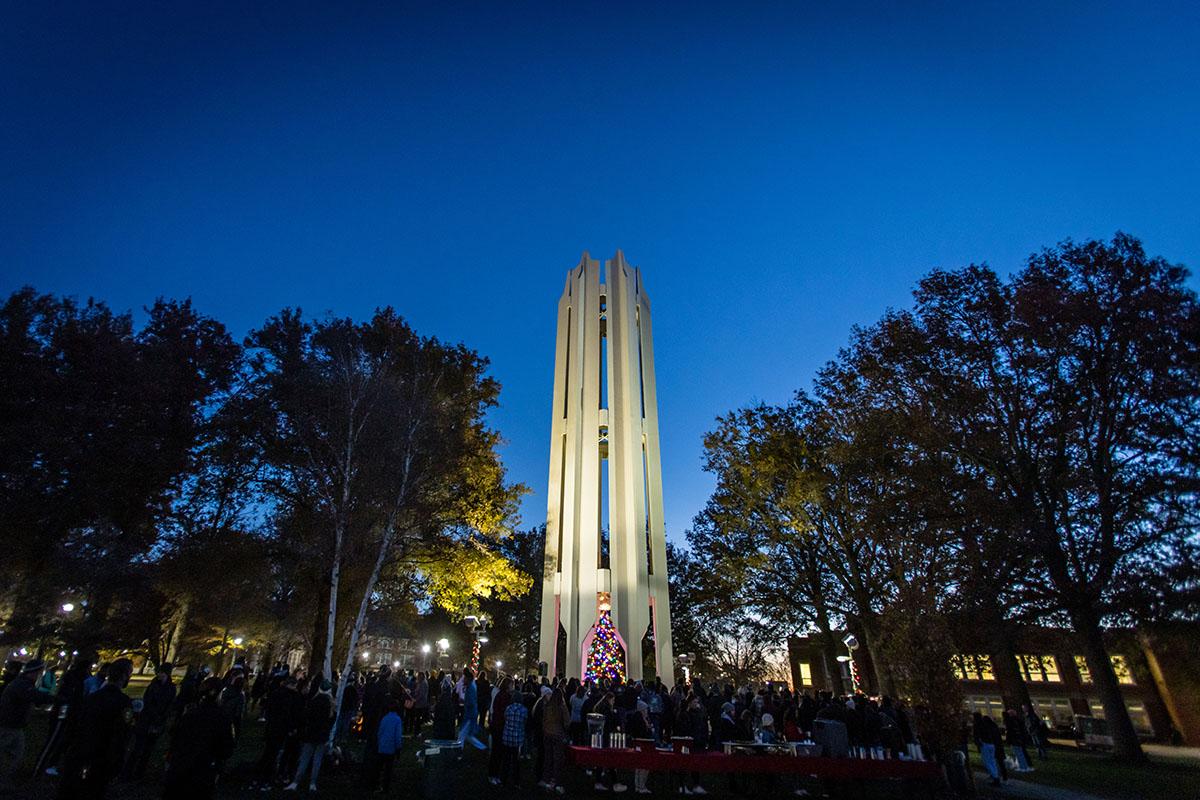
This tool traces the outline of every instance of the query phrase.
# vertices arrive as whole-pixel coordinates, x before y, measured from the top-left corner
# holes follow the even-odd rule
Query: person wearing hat
[[[26,728],[34,705],[50,702],[50,696],[38,689],[39,678],[46,665],[39,659],[34,659],[22,665],[19,672],[0,694],[0,786],[7,784],[13,772],[22,761],[25,748]]]
[[[768,713],[764,713],[761,718],[761,725],[759,735],[760,741],[765,744],[774,744],[778,742],[778,737],[774,727],[774,718],[772,714]]]
[[[154,750],[158,738],[166,727],[169,714],[173,706],[177,692],[172,680],[173,664],[164,661],[157,668],[155,677],[147,687],[142,699],[142,707],[136,718],[133,731],[134,741],[126,769],[127,778],[141,780],[145,775],[149,759]]]
[[[78,724],[72,732],[68,745],[59,795],[60,800],[73,800],[77,798],[103,798],[110,781],[119,773],[125,761],[126,746],[133,719],[132,699],[124,692],[134,669],[129,658],[120,658],[110,664],[104,684],[98,689],[85,697],[82,703]]]

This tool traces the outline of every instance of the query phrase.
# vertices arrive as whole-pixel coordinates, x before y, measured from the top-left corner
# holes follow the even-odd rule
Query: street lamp
[[[684,684],[690,683],[690,668],[695,662],[695,658],[694,654],[687,654],[686,653],[679,655],[676,659],[682,668],[684,673]]]
[[[61,605],[62,612],[66,613],[70,613],[74,611],[75,607],[74,603],[70,602],[66,602]]]
[[[843,639],[843,643],[847,648],[849,654],[845,657],[839,656],[837,660],[848,662],[853,691],[857,694],[860,690],[860,683],[853,659],[853,651],[859,648],[859,643],[856,637],[852,633],[848,633]]]

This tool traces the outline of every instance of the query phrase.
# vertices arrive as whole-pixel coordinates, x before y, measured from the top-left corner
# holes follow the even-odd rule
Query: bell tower
[[[673,661],[663,518],[659,438],[650,310],[641,275],[619,252],[603,264],[584,253],[579,265],[570,271],[558,307],[543,594],[540,636],[540,660],[548,665],[550,673],[579,678],[602,667],[608,675],[616,671],[630,681],[644,678],[643,640],[649,638],[655,673],[672,683]],[[558,644],[563,637],[566,643],[564,656]]]

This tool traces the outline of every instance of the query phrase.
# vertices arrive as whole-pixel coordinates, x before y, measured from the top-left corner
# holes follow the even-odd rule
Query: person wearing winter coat
[[[154,678],[147,687],[143,695],[141,711],[136,716],[133,731],[134,742],[127,762],[126,773],[129,778],[140,780],[145,776],[149,760],[158,738],[166,728],[169,715],[173,707],[177,692],[172,679],[173,665],[167,661],[159,665]]]
[[[164,784],[164,800],[206,800],[212,797],[224,762],[232,753],[234,744],[233,729],[227,715],[219,706],[219,697],[222,691],[222,681],[218,678],[209,676],[202,685],[199,702],[184,712],[173,733]]]
[[[296,791],[311,763],[311,773],[309,781],[309,792],[315,792],[321,764],[334,720],[334,704],[332,696],[332,682],[323,679],[316,694],[309,698],[305,706],[303,727],[301,734],[301,749],[299,761],[293,781],[286,787],[284,791]]]
[[[389,699],[383,716],[379,723],[376,739],[376,748],[377,758],[374,777],[371,783],[373,788],[381,788],[385,793],[390,791],[394,761],[397,753],[402,748],[403,728],[403,720],[400,714],[400,706],[395,700]]]
[[[541,731],[543,759],[543,770],[539,786],[562,793],[561,776],[564,764],[570,717],[570,712],[561,689],[556,687],[549,695],[542,698],[542,726]]]

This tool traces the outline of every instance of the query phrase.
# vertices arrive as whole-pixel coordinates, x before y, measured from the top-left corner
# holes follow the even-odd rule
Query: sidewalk
[[[988,774],[983,771],[976,771],[974,775],[978,796],[984,798],[1020,798],[1024,800],[1107,800],[1098,796],[1081,792],[1038,784],[1011,778],[1000,787],[991,786]]]

